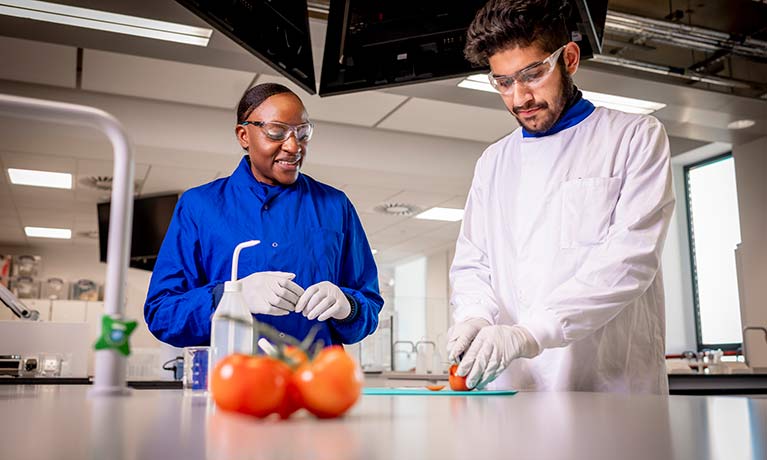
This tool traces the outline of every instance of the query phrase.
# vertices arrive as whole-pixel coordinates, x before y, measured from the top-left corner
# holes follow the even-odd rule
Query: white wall
[[[767,327],[767,137],[744,145],[736,145],[733,149],[737,180],[742,242],[738,252],[740,265],[739,276],[742,321],[744,326],[754,326]],[[767,368],[767,338],[761,333],[752,330],[744,336],[748,363],[753,367]]]
[[[441,251],[429,255],[426,260],[426,338],[434,342],[443,350],[446,345],[446,333],[449,323],[448,286],[449,282],[448,277],[449,263],[447,251]]]
[[[412,261],[395,267],[394,303],[395,315],[395,340],[410,341],[414,343],[422,338],[426,330],[426,257],[421,257]]]

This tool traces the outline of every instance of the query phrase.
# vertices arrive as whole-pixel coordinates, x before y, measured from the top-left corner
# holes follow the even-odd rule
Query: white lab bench
[[[302,412],[289,421],[265,420],[218,412],[208,398],[187,396],[180,390],[134,390],[129,397],[87,398],[87,385],[0,385],[0,431],[5,442],[0,443],[1,459],[176,459],[477,459],[613,459],[636,460],[691,459],[767,459],[767,399],[705,396],[661,396],[584,393],[520,393],[514,396],[364,396],[343,419],[318,420]]]

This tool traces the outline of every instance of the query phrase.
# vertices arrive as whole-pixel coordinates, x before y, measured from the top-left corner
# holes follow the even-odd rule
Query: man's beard
[[[561,117],[569,105],[568,103],[575,93],[575,86],[571,75],[560,67],[561,77],[561,87],[557,98],[552,109],[548,111],[549,117],[539,123],[538,127],[534,128],[530,126],[520,118],[519,112],[535,109],[541,109],[542,112],[549,108],[549,104],[545,102],[537,102],[533,101],[523,106],[515,106],[511,111],[519,123],[527,132],[534,133],[542,133],[551,129]]]

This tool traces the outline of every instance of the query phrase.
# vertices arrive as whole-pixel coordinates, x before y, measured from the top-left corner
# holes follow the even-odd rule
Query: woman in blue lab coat
[[[321,324],[317,338],[328,344],[355,343],[375,331],[383,301],[379,293],[377,270],[370,247],[355,209],[343,192],[319,182],[300,172],[314,128],[299,97],[283,85],[262,84],[247,90],[238,105],[235,132],[240,145],[247,152],[232,175],[186,191],[180,198],[157,259],[144,309],[145,320],[151,332],[162,341],[178,347],[208,344],[210,339],[211,317],[223,292],[223,283],[231,277],[232,252],[239,242],[260,239],[261,245],[242,251],[238,271],[243,284],[243,295],[256,319],[298,339],[303,339],[315,324]]]

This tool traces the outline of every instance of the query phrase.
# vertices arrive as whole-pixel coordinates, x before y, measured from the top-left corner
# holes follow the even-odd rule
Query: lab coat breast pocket
[[[595,178],[581,178],[564,182],[562,188],[561,239],[560,244],[562,249],[566,249],[597,245],[603,243],[607,236],[611,218],[620,195],[621,179],[617,177],[604,178],[599,177]]]
[[[341,262],[344,234],[338,231],[325,228],[313,228],[308,231],[305,239],[307,242],[308,267],[310,275],[314,282],[327,280],[337,284],[341,266]]]

